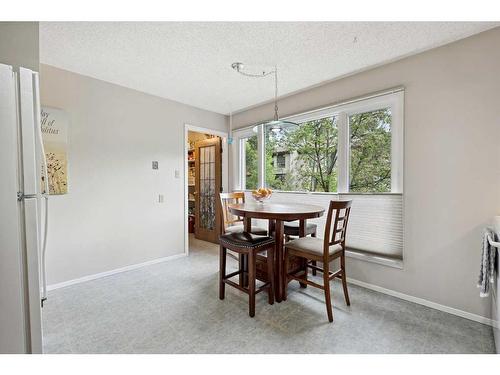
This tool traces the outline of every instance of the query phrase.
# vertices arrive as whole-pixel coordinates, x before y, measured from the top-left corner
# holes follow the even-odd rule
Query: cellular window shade
[[[350,217],[346,242],[346,247],[352,250],[362,251],[376,254],[398,259],[402,259],[403,251],[403,204],[402,195],[398,194],[392,195],[339,195],[339,199],[352,199],[353,203]]]
[[[353,202],[349,221],[346,246],[349,250],[382,256],[395,259],[402,259],[403,251],[403,194],[318,194],[275,192],[270,199],[270,202],[281,203],[298,203],[319,205],[325,208],[325,214],[319,218],[308,221],[318,224],[318,237],[323,237],[328,208],[330,200],[352,200]],[[247,199],[252,200],[249,195]]]

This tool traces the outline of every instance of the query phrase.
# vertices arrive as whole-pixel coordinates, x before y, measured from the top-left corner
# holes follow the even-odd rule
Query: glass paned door
[[[220,229],[220,217],[219,206],[217,203],[218,195],[221,190],[222,175],[221,170],[221,141],[219,137],[209,139],[200,141],[195,144],[196,164],[196,179],[195,184],[196,193],[195,197],[196,215],[195,238],[216,243]]]

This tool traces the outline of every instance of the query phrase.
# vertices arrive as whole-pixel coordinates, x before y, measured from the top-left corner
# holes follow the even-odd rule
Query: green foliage
[[[293,167],[295,168],[296,184],[296,190],[305,191],[320,191],[329,192],[337,190],[337,175],[336,170],[337,156],[338,134],[337,125],[335,119],[331,118],[326,118],[307,122],[287,132],[284,138],[284,147],[296,155]]]
[[[337,191],[337,185],[338,131],[336,118],[326,118],[303,123],[296,127],[283,129],[276,134],[267,128],[265,132],[265,169],[266,185],[276,190],[291,191],[314,191],[333,192]],[[350,191],[357,192],[388,192],[391,188],[390,176],[391,172],[391,113],[388,108],[349,116],[350,136]],[[252,189],[258,187],[257,136],[248,138],[246,145],[246,189]],[[289,160],[289,165],[284,174],[278,174],[279,170],[274,164],[274,156],[279,152],[285,152]]]
[[[351,135],[350,186],[350,191],[357,192],[391,192],[391,121],[392,117],[389,109],[382,109],[380,110],[350,116],[349,120]]]
[[[246,169],[246,189],[254,189],[258,188],[258,141],[257,136],[248,137],[245,143]],[[275,169],[273,165],[273,151],[276,145],[276,143],[271,140],[266,141],[266,158],[265,162],[266,180],[266,185],[275,189],[285,190],[286,186],[280,184],[281,182],[279,178],[276,178]]]
[[[245,189],[256,189],[258,182],[258,156],[257,136],[252,136],[245,141],[246,173],[246,184]]]

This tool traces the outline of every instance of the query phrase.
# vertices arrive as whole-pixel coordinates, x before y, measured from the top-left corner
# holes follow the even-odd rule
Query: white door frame
[[[188,199],[188,163],[187,159],[188,145],[188,132],[190,131],[213,135],[221,137],[222,141],[222,183],[223,191],[228,191],[228,172],[229,168],[228,149],[227,141],[228,137],[228,132],[221,131],[192,125],[185,123],[184,126],[184,152],[183,156],[184,164],[184,252],[187,257],[189,254],[189,243],[188,220],[188,210],[189,206]]]

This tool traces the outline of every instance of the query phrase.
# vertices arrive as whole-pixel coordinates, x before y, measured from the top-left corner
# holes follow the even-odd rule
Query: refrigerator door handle
[[[43,309],[44,303],[47,299],[47,291],[46,268],[46,254],[48,231],[48,213],[49,209],[48,198],[45,194],[43,197],[45,204],[44,212],[45,210],[44,221],[44,229],[42,245],[41,252],[41,279],[42,285],[41,302],[41,306]]]
[[[39,75],[37,72],[33,72],[34,101],[34,108],[35,124],[37,132],[37,136],[41,152],[42,169],[43,175],[42,174],[43,182],[43,189],[42,194],[49,194],[48,172],[47,167],[47,160],[45,151],[44,147],[42,131],[41,122],[41,106],[40,102],[39,79]]]
[[[25,194],[22,192],[17,192],[17,200],[19,201],[23,201],[25,199],[33,198],[37,198],[39,197],[35,194]]]
[[[49,208],[48,199],[49,192],[47,163],[46,154],[44,148],[41,124],[41,110],[39,88],[39,75],[37,72],[33,72],[34,110],[34,119],[36,130],[37,139],[39,144],[39,149],[41,154],[43,187],[42,196],[45,203],[44,214],[43,236],[41,242],[41,254],[40,265],[42,289],[41,294],[41,306],[43,307],[44,303],[47,299],[46,263],[46,254],[48,231],[48,212]]]
[[[37,209],[37,198],[25,198],[22,203],[24,211],[23,219],[24,223],[25,245],[26,253],[28,301],[30,309],[29,312],[29,333],[31,345],[31,353],[42,353],[42,343],[41,334],[42,330],[41,323],[40,296],[39,282],[40,278],[39,272],[40,270],[38,257],[39,251],[39,235],[37,221],[38,214]]]

